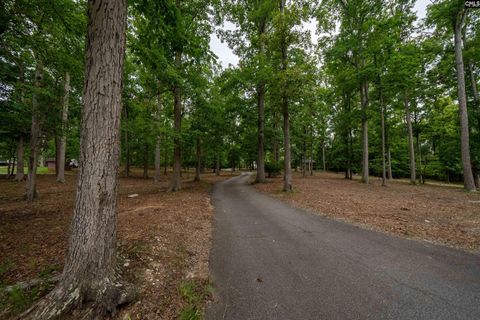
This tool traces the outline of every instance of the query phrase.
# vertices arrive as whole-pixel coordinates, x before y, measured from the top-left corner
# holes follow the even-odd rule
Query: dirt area
[[[179,318],[194,319],[200,318],[205,301],[208,297],[208,259],[211,242],[211,227],[213,208],[209,201],[213,183],[231,177],[230,173],[217,177],[212,174],[205,174],[202,182],[192,183],[193,174],[186,173],[184,179],[182,192],[168,193],[169,177],[165,176],[161,185],[154,185],[152,180],[137,178],[121,178],[119,196],[119,259],[127,278],[138,286],[140,291],[137,301],[123,309],[117,319],[175,319]],[[38,181],[39,199],[31,206],[23,201],[24,184],[0,179],[0,289],[12,284],[37,278],[49,278],[61,271],[68,240],[68,230],[73,208],[75,185],[75,175],[69,175],[65,184],[56,183],[53,175],[40,175]],[[0,292],[0,319],[19,312],[50,289],[51,285],[24,292],[18,289],[9,294]],[[136,193],[137,197],[128,197]]]
[[[480,193],[468,193],[456,186],[421,185],[414,186],[402,181],[391,181],[386,188],[381,186],[381,181],[373,177],[369,185],[360,184],[359,179],[345,180],[343,174],[327,173],[317,173],[312,177],[302,178],[299,173],[295,173],[293,181],[294,192],[290,194],[285,194],[281,191],[283,184],[282,178],[269,179],[267,184],[256,185],[257,189],[270,194],[293,205],[321,215],[355,224],[362,227],[415,239],[420,239],[473,252],[480,252]]]

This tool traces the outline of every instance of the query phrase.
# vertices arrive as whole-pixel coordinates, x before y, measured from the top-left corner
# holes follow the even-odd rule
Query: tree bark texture
[[[162,136],[158,135],[156,140],[155,149],[155,174],[154,181],[155,183],[159,183],[161,179],[161,137]]]
[[[215,166],[215,170],[216,176],[220,176],[221,165],[220,164],[220,153],[221,152],[217,151],[216,158]]]
[[[36,320],[60,318],[74,308],[92,302],[89,306],[91,312],[87,318],[100,318],[107,314],[114,314],[117,306],[130,300],[133,292],[130,287],[122,283],[116,274],[117,195],[118,184],[117,179],[120,156],[120,131],[123,67],[125,47],[126,13],[127,9],[126,0],[106,1],[89,0],[88,5],[88,30],[84,89],[80,146],[80,164],[73,220],[71,225],[68,251],[63,272],[60,281],[54,290],[24,314],[23,318]]]
[[[182,112],[181,91],[180,84],[177,83],[174,87],[173,91],[174,97],[174,144],[173,167],[173,172],[171,185],[169,190],[174,192],[181,189],[181,130]],[[181,52],[177,51],[175,55],[175,63],[177,70],[180,70],[181,64]]]
[[[37,170],[39,153],[41,141],[41,120],[42,116],[39,107],[39,93],[36,91],[43,85],[43,65],[41,61],[38,61],[36,66],[35,75],[35,81],[34,85],[36,89],[32,95],[32,119],[30,135],[30,154],[29,158],[26,197],[27,202],[33,202],[37,194],[36,187]]]
[[[386,186],[386,170],[386,145],[385,124],[385,110],[383,92],[381,85],[379,87],[379,95],[381,114],[381,144],[382,166],[382,186]]]
[[[392,167],[391,162],[391,152],[390,147],[387,147],[387,168],[388,178],[389,180],[393,179]]]
[[[164,143],[164,173],[165,177],[167,175],[168,163],[168,157],[167,150],[168,152],[168,147],[166,143]],[[164,135],[164,137],[164,142],[166,139]]]
[[[408,144],[408,148],[410,167],[410,183],[412,184],[416,184],[416,172],[415,153],[413,137],[413,131],[411,119],[411,115],[409,103],[408,98],[406,94],[405,93],[403,97],[403,101],[405,112],[406,122],[407,126]]]
[[[22,135],[18,138],[16,153],[17,160],[16,169],[15,181],[23,181],[25,175],[24,174],[24,139]]]
[[[474,104],[476,108],[480,108],[480,96],[478,90],[477,84],[474,71],[473,64],[470,60],[468,64],[469,68],[470,79],[471,83],[473,96],[474,100]]]
[[[279,122],[277,114],[279,113],[275,112],[274,111],[273,120],[273,130],[274,134],[273,141],[273,154],[275,162],[276,163],[278,163],[280,159],[279,148],[279,142],[277,138],[277,131],[278,125],[277,123]]]
[[[17,160],[17,168],[15,177],[14,181],[21,181],[25,178],[24,163],[24,137],[23,133],[19,135],[16,152]],[[19,71],[19,80],[21,84],[25,84],[25,76],[24,67],[22,63],[18,63]],[[25,89],[21,86],[20,95],[20,100],[23,105],[25,105]]]
[[[265,176],[265,84],[262,78],[257,87],[257,97],[258,119],[258,135],[257,166],[256,183],[263,183],[266,181]],[[262,20],[259,24],[258,31],[258,35],[260,39],[259,54],[261,57],[264,53],[264,35],[266,26],[265,21]]]
[[[282,91],[281,102],[283,118],[284,147],[284,183],[283,192],[289,192],[293,191],[292,183],[291,162],[290,128],[289,113],[289,102],[287,90],[287,83],[286,74],[288,63],[287,58],[287,52],[288,48],[287,41],[287,32],[285,24],[285,21],[282,21],[280,40],[281,60],[281,69],[284,80]],[[285,0],[280,0],[280,13],[285,20],[284,14],[285,6]]]
[[[323,172],[326,172],[326,159],[325,144],[325,140],[323,140],[322,143],[322,162]]]
[[[423,166],[422,157],[421,146],[420,135],[418,131],[417,130],[416,136],[417,150],[418,158],[418,170],[419,172],[418,177],[420,185],[425,183],[422,166]]]
[[[465,82],[464,65],[462,47],[463,49],[462,40],[462,30],[466,14],[465,10],[458,13],[454,26],[454,42],[457,78],[457,86],[459,106],[461,137],[461,154],[464,182],[464,188],[469,191],[475,191],[476,189],[472,172],[471,160],[470,156],[469,127]]]
[[[367,116],[368,100],[368,82],[365,80],[363,80],[361,86],[361,98],[362,120],[362,183],[369,183],[369,151],[368,130],[368,120]]]
[[[148,144],[145,144],[144,147],[143,164],[143,177],[144,179],[148,179],[148,168],[149,164],[148,161],[148,157],[149,151]]]
[[[302,177],[304,178],[306,177],[307,165],[307,149],[306,136],[307,134],[305,126],[303,126],[303,135],[301,161],[301,167]]]
[[[57,181],[63,183],[65,182],[65,168],[66,146],[66,135],[67,125],[69,106],[70,78],[70,73],[66,71],[64,82],[64,94],[62,100],[61,130],[61,131],[58,143],[58,147],[57,160],[56,164],[58,169],[56,173],[57,175]]]
[[[468,61],[468,66],[470,77],[470,78],[472,89],[474,106],[476,110],[477,120],[477,127],[479,131],[480,129],[480,96],[478,91],[477,82],[475,77],[474,68],[472,61]],[[472,169],[474,178],[474,182],[477,189],[479,189],[480,187],[480,174],[479,176],[480,165],[478,162],[476,165],[477,167]]]
[[[265,84],[261,83],[257,88],[258,102],[258,139],[257,162],[257,166],[256,183],[263,183],[266,181],[265,176]]]
[[[201,141],[200,137],[197,137],[196,142],[196,170],[195,174],[194,181],[200,181],[201,177]]]
[[[154,181],[155,183],[159,183],[161,178],[161,133],[158,133],[156,138],[155,151],[155,172]],[[158,130],[160,130],[161,120],[162,104],[161,99],[161,95],[162,94],[158,93],[157,100],[157,120]]]

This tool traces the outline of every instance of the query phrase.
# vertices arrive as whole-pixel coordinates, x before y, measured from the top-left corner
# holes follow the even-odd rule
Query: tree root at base
[[[117,281],[104,280],[100,284],[82,289],[81,283],[74,286],[66,286],[61,283],[42,299],[37,302],[29,309],[19,316],[17,320],[44,320],[61,319],[75,311],[81,314],[80,319],[90,320],[91,319],[99,320],[108,315],[115,315],[119,307],[133,301],[136,297],[137,291],[133,285]]]

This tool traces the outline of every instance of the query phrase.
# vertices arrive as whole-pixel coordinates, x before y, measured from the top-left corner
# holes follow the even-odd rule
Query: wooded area
[[[77,190],[68,253],[60,282],[53,291],[24,314],[26,319],[52,319],[90,301],[96,301],[91,308],[94,315],[114,314],[117,306],[133,300],[135,293],[133,287],[123,281],[116,270],[117,176],[129,177],[134,167],[143,167],[143,178],[153,177],[157,186],[171,168],[169,192],[182,190],[182,172],[195,168],[194,181],[201,181],[203,172],[246,169],[256,171],[256,183],[265,183],[267,176],[283,174],[283,191],[288,192],[295,190],[291,171],[300,171],[304,177],[317,170],[343,172],[347,180],[358,174],[367,185],[372,176],[381,178],[383,187],[393,178],[408,178],[413,185],[431,180],[463,184],[465,190],[475,192],[480,186],[480,98],[478,90],[480,67],[480,10],[465,9],[464,0],[437,0],[428,5],[426,19],[418,20],[413,8],[415,0],[242,0],[132,0],[110,1],[38,0],[4,0],[0,8],[0,158],[5,178],[25,184],[25,202],[34,203],[43,191],[37,188],[38,170],[51,160],[58,183],[65,183],[65,170],[75,169],[79,160]],[[240,59],[237,66],[222,67],[210,47],[210,37],[216,32]],[[314,42],[310,31],[303,26],[315,22],[318,40]],[[225,28],[226,21],[234,24],[234,29]]]
[[[157,181],[165,167],[174,167],[172,190],[180,190],[179,173],[182,167],[214,168],[218,167],[258,169],[257,182],[265,180],[264,168],[275,170],[293,168],[344,171],[347,178],[360,173],[366,183],[370,174],[384,178],[409,177],[415,184],[425,180],[464,181],[465,189],[474,190],[478,185],[480,162],[480,102],[478,90],[478,10],[464,10],[463,1],[440,1],[429,6],[426,21],[417,21],[412,8],[414,1],[358,1],[291,2],[273,1],[201,1],[185,2],[131,1],[123,89],[121,157],[126,176],[132,166],[144,166],[147,178],[149,165],[154,165]],[[66,160],[80,158],[79,143],[84,61],[83,49],[86,24],[85,3],[66,1],[6,1],[2,31],[2,124],[1,159],[10,165],[7,174],[22,181],[26,168],[48,158],[56,158],[57,179],[62,182]],[[209,47],[210,34],[215,30],[240,58],[239,66],[221,69]],[[317,21],[318,43],[313,45],[310,32],[301,26],[312,19]],[[32,202],[35,194],[35,175],[29,175],[27,198]],[[231,21],[238,27],[234,30],[222,29],[222,21]]]

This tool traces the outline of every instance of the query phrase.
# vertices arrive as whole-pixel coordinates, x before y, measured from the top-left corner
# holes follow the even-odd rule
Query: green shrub
[[[280,162],[273,161],[269,161],[265,163],[265,170],[267,173],[269,178],[277,176],[280,174],[282,166],[281,166]]]

